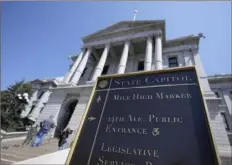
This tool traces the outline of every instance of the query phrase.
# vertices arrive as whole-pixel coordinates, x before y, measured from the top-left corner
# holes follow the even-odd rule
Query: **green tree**
[[[23,80],[18,82],[17,82],[14,84],[9,86],[6,90],[2,91],[1,92],[1,128],[8,131],[15,131],[19,128],[24,128],[26,123],[24,121],[20,116],[21,113],[24,109],[24,105],[26,104],[21,103],[17,98],[17,94],[19,94],[28,93],[29,97],[30,97],[32,93],[32,89],[31,84]]]

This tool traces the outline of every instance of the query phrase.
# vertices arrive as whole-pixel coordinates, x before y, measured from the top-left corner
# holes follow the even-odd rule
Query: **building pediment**
[[[113,34],[117,35],[117,34],[125,32],[125,33],[130,32],[132,32],[139,29],[141,30],[146,29],[150,27],[151,29],[158,28],[162,30],[164,36],[165,38],[165,21],[163,20],[156,20],[154,21],[122,21],[118,23],[114,24],[96,32],[87,36],[83,37],[83,42],[85,43],[92,40],[96,40],[98,38],[106,37]]]
[[[30,83],[35,84],[39,84],[43,82],[43,81],[39,79],[35,79],[35,80],[30,81]]]

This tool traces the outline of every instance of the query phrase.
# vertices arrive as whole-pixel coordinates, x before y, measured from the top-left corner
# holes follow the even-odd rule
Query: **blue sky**
[[[166,23],[166,39],[171,39],[192,34],[204,33],[206,39],[200,41],[200,53],[206,73],[210,75],[217,73],[231,73],[231,6],[230,2],[3,2],[1,5],[2,9],[1,26],[1,74],[2,76],[1,89],[5,89],[9,85],[23,79],[28,80],[32,80],[38,78],[49,78],[63,76],[68,70],[70,63],[67,57],[71,55],[77,55],[80,51],[82,44],[81,38],[84,36],[118,22],[133,19],[133,9],[139,9],[137,20],[146,20],[165,19]]]

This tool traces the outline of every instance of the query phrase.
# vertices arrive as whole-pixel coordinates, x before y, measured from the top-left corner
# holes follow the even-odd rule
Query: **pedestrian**
[[[26,144],[27,145],[31,144],[38,130],[39,125],[37,124],[34,126],[30,126],[30,130],[28,132],[25,140],[23,141],[22,146],[24,146]]]
[[[74,131],[70,130],[70,128],[69,128],[62,130],[60,136],[57,138],[59,139],[58,144],[58,150],[63,150],[64,149],[64,145],[67,143],[67,139],[70,134],[72,134],[72,132]]]
[[[40,123],[41,128],[40,129],[38,133],[37,133],[33,144],[32,145],[34,148],[35,146],[39,147],[42,143],[45,137],[51,129],[55,127],[55,123],[53,119],[55,117],[52,115],[48,118],[50,119],[47,119]]]

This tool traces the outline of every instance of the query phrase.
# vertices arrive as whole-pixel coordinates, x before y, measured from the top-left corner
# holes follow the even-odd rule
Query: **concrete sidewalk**
[[[55,152],[58,150],[58,140],[56,139],[51,139],[50,141],[46,140],[44,142],[40,147],[34,147],[26,146],[22,147],[21,145],[24,139],[20,138],[16,139],[10,140],[9,139],[1,142],[1,164],[10,164],[15,163],[21,161],[27,160],[33,158],[43,155]]]

